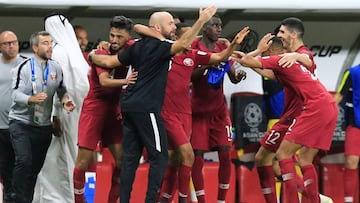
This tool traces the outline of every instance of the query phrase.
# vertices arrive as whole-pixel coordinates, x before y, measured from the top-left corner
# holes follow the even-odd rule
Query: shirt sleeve
[[[161,43],[159,47],[160,49],[160,51],[158,53],[160,57],[161,58],[165,59],[169,59],[173,57],[173,55],[171,53],[171,48],[173,44],[166,40],[164,41],[157,40],[159,44],[160,43]]]
[[[127,66],[131,64],[131,55],[132,55],[131,53],[136,45],[135,46],[136,42],[135,44],[131,46],[123,52],[119,53],[118,55],[118,59],[123,66]]]
[[[14,90],[12,94],[12,99],[13,99],[15,103],[26,105],[28,105],[28,101],[30,97],[30,95],[26,94],[26,87],[32,87],[32,85],[30,81],[30,75],[28,75],[27,76],[26,71],[22,70],[26,67],[28,67],[26,63],[24,66],[17,67],[17,69],[16,73],[13,78],[13,88]]]
[[[279,61],[281,57],[276,55],[273,56],[259,57],[259,60],[262,64],[262,68],[267,69],[271,69],[275,70],[280,68],[282,67],[279,67],[278,61]]]
[[[303,54],[307,55],[312,62],[312,66],[311,67],[307,67],[313,74],[316,68],[316,63],[315,65],[313,54],[311,50],[307,49],[302,49],[297,53],[302,54]]]
[[[210,53],[198,50],[192,50],[192,54],[194,58],[195,66],[196,68],[199,65],[205,65],[209,64],[211,55],[213,54],[211,53]]]
[[[339,93],[343,96],[345,96],[348,92],[349,89],[352,85],[352,83],[350,75],[350,71],[348,70],[346,70],[343,76],[340,84],[337,91]]]
[[[98,76],[102,73],[105,72],[109,72],[109,69],[107,69],[100,67],[96,67],[96,71]]]
[[[110,72],[108,71],[112,69],[109,69],[105,68],[98,66],[97,67],[94,63],[93,65],[93,69],[94,67],[98,76],[99,75],[104,72]],[[98,50],[97,49],[96,54],[103,55],[108,55],[109,53],[104,50]]]
[[[300,54],[306,54],[312,61],[313,59],[313,53],[309,50],[308,50],[303,49],[298,52]]]

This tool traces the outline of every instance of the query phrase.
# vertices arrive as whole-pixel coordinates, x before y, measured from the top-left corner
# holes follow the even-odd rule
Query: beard
[[[171,40],[175,39],[174,38],[174,34],[172,33],[163,33],[163,35],[166,39]]]
[[[161,33],[166,39],[173,40],[175,35],[175,29],[174,31],[166,32],[165,33],[165,29],[162,29]]]
[[[119,51],[124,47],[119,45],[119,44],[113,43],[115,44],[111,44],[109,48],[110,53],[114,54],[119,52]],[[114,45],[116,46],[113,46]]]
[[[39,57],[44,60],[47,60],[51,58],[52,57],[48,57],[46,52],[42,52],[44,53],[39,53]]]

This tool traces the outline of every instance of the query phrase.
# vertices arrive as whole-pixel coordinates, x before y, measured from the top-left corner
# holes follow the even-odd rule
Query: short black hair
[[[124,16],[114,16],[110,22],[110,27],[112,27],[120,29],[125,29],[130,32],[132,29],[133,21],[131,19]]]
[[[301,38],[303,38],[305,30],[303,23],[299,18],[294,17],[290,17],[285,19],[281,22],[281,25],[285,26],[292,32],[297,32]]]
[[[176,26],[176,28],[175,35],[179,37],[181,33],[181,28],[187,27],[191,27],[189,24],[180,22],[180,23],[175,24]]]
[[[271,49],[284,49],[283,44],[280,38],[279,38],[275,36],[276,37],[274,37],[271,39],[272,43],[270,46]]]
[[[180,29],[184,27],[191,27],[189,24],[182,22],[175,24],[176,25],[176,29]]]
[[[184,23],[185,21],[185,19],[181,16],[175,15],[177,14],[172,14],[173,18],[178,18],[181,23]]]

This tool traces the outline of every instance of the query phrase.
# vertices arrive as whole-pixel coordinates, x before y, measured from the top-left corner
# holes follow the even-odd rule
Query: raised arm
[[[287,53],[283,54],[282,58],[279,61],[279,65],[283,67],[290,67],[297,61],[301,63],[307,67],[309,68],[310,67],[313,65],[313,62],[307,54],[303,53],[291,52],[293,53]]]
[[[246,26],[239,32],[238,33],[227,48],[221,52],[217,53],[214,53],[211,55],[209,63],[212,64],[217,64],[223,61],[225,61],[229,58],[236,48],[243,40],[245,37],[249,32],[249,28],[250,27]]]
[[[236,60],[239,63],[243,66],[251,68],[262,68],[262,64],[258,59],[257,57],[252,56],[249,54],[244,54],[244,53],[239,51],[235,51],[232,56],[232,59]]]
[[[268,77],[267,78],[272,80],[276,80],[276,79],[275,75],[273,71],[269,69],[255,68],[250,68],[254,71],[260,75],[264,77]]]
[[[95,50],[94,50],[90,52],[88,56],[88,60],[93,63],[101,67],[108,68],[114,68],[119,66],[122,65],[117,56],[118,55],[105,55],[95,54]]]
[[[196,37],[198,33],[206,22],[210,20],[212,16],[216,13],[217,7],[215,6],[211,6],[205,9],[200,8],[199,11],[199,16],[198,20],[194,23],[190,30],[185,33],[172,45],[171,50],[171,54],[175,55],[175,54],[180,52],[186,49],[188,49],[191,44]]]
[[[272,42],[271,39],[276,36],[274,35],[271,34],[271,33],[267,33],[269,34],[264,35],[262,39],[260,40],[256,49],[248,53],[248,55],[252,56],[256,56],[260,55],[267,50],[268,50]]]
[[[262,69],[262,64],[258,59],[257,57],[251,56],[251,53],[247,54],[237,51],[235,51],[232,58],[245,67],[251,68],[252,70],[261,75],[270,79],[274,79],[275,80],[276,78],[272,70],[268,69]]]
[[[133,28],[136,33],[143,36],[147,36],[159,39],[159,40],[163,40],[166,38],[159,33],[160,32],[155,32],[154,30],[149,28],[148,26],[140,24],[135,24]]]

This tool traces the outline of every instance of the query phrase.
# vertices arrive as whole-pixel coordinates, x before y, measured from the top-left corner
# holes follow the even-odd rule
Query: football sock
[[[273,167],[271,166],[259,166],[261,167],[257,167],[257,169],[259,176],[262,192],[264,195],[265,199],[267,203],[277,203],[277,199],[275,185],[276,184],[274,176]]]
[[[74,170],[73,178],[74,184],[74,193],[75,203],[84,203],[84,194],[85,176],[85,170],[80,169],[75,167]]]
[[[195,190],[196,195],[197,197],[198,203],[203,203],[205,202],[205,198],[204,183],[202,171],[204,163],[204,160],[202,155],[195,155],[195,160],[193,165],[191,174]]]
[[[229,185],[231,173],[231,164],[230,151],[226,150],[222,151],[220,151],[218,152],[219,160],[219,167],[218,176],[219,180],[218,191],[218,196],[217,200],[224,201],[226,198],[227,193],[229,189]]]
[[[286,198],[290,200],[287,202],[295,203],[299,203],[298,192],[297,190],[296,173],[294,160],[292,158],[288,158],[280,161],[279,162],[281,170],[282,178],[284,182],[283,182],[286,188]]]
[[[358,169],[351,169],[345,168],[344,179],[345,184],[344,189],[344,202],[347,203],[353,203],[356,189],[356,187],[358,180]]]

